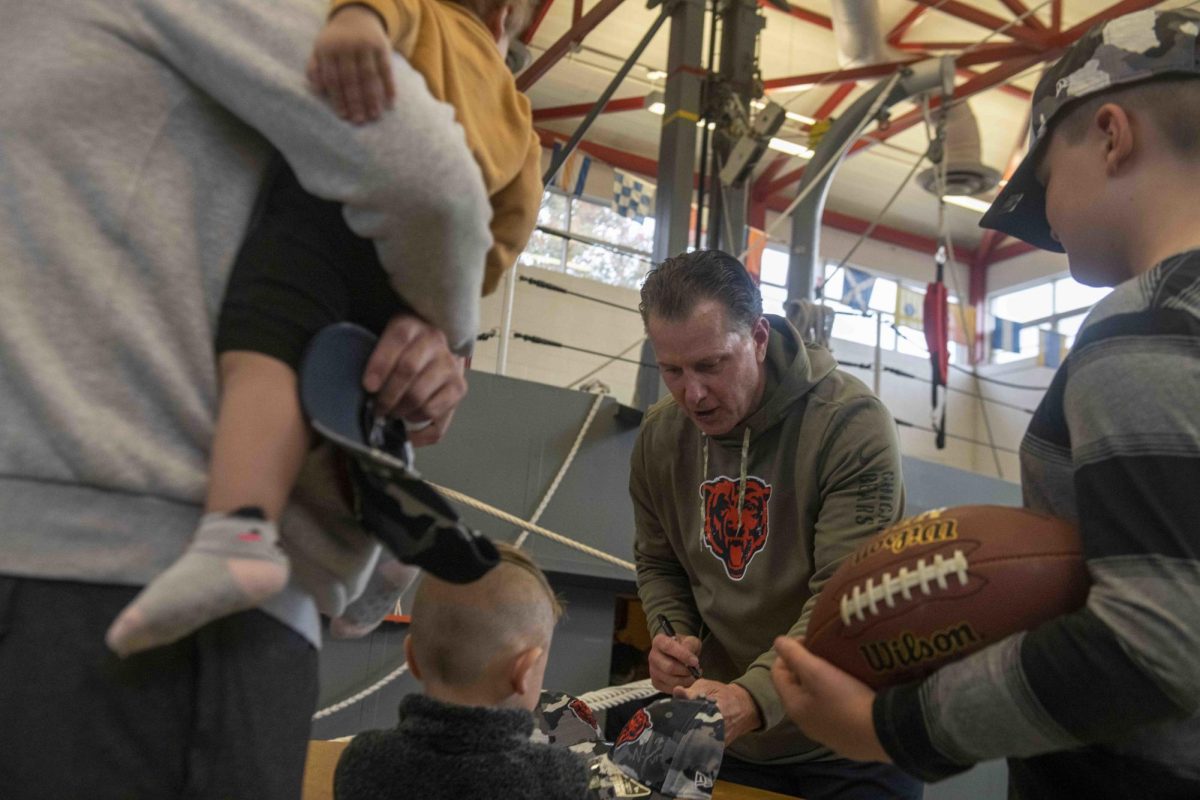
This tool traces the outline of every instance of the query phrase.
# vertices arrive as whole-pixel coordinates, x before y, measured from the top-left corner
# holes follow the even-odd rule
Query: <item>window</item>
[[[655,222],[651,217],[641,222],[618,215],[607,204],[588,198],[569,196],[555,189],[549,189],[544,193],[535,231],[518,261],[522,266],[534,266],[598,280],[612,285],[639,288],[651,264]]]
[[[1110,292],[1111,288],[1086,286],[1069,277],[1049,281],[1030,287],[993,296],[990,301],[990,330],[994,330],[997,318],[1023,324],[1018,339],[1019,353],[992,348],[991,362],[1001,364],[1037,357],[1041,345],[1039,330],[1060,332],[1067,337],[1067,346],[1071,346],[1091,307]]]
[[[767,246],[763,251],[761,260],[760,279],[760,289],[762,296],[764,313],[784,316],[784,304],[787,299],[787,284],[789,261],[788,253],[780,248]]]
[[[833,328],[833,338],[875,347],[877,335],[881,349],[924,358],[929,357],[923,329],[894,324],[898,292],[901,287],[924,295],[925,286],[876,276],[869,304],[870,313],[866,315],[839,302],[844,290],[844,275],[842,270],[835,271],[837,262],[826,263],[825,304],[837,312]],[[959,363],[967,358],[967,348],[952,341],[950,345],[950,362]],[[957,314],[958,310],[956,299],[950,295],[949,314]],[[883,318],[883,328],[877,331],[876,313]]]

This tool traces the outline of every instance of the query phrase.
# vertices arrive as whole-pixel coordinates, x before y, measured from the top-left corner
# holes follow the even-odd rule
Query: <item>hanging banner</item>
[[[876,280],[875,276],[869,273],[845,266],[844,271],[843,291],[841,301],[845,305],[866,314],[870,307],[870,302]]]
[[[1022,328],[1022,324],[1018,322],[996,318],[996,324],[992,337],[992,350],[1003,350],[1020,353],[1020,335]]]
[[[924,295],[903,285],[898,285],[897,290],[895,314],[895,325],[908,327],[918,330],[923,330]]]
[[[613,169],[614,179],[612,210],[622,216],[634,219],[639,223],[644,222],[645,218],[654,214],[655,186],[636,174],[617,169]]]
[[[756,284],[761,283],[761,269],[762,255],[768,241],[766,231],[753,227],[747,227],[747,250],[744,265]]]
[[[1068,354],[1067,335],[1049,330],[1039,329],[1039,351],[1037,361],[1038,365],[1056,369],[1062,365]]]

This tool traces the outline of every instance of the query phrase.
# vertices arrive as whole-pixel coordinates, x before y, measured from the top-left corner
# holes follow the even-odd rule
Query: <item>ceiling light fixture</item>
[[[807,159],[811,158],[813,154],[812,150],[800,144],[776,137],[772,137],[769,142],[768,147],[773,150],[800,158]]]

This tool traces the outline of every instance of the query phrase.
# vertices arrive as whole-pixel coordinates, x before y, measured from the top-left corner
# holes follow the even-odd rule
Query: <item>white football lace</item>
[[[894,608],[897,593],[905,600],[912,600],[912,588],[919,587],[922,594],[927,596],[932,593],[931,582],[939,589],[948,589],[947,575],[956,574],[961,585],[968,583],[968,561],[961,550],[956,550],[950,559],[946,559],[940,554],[935,555],[932,564],[927,564],[924,558],[918,560],[914,569],[902,566],[894,578],[889,572],[883,573],[877,585],[873,578],[868,578],[864,586],[856,585],[840,598],[840,611],[842,622],[850,626],[852,617],[860,622],[866,620],[866,613],[878,616],[880,600],[889,608]]]

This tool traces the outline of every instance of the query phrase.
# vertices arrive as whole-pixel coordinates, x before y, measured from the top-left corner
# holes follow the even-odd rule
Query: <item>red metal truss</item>
[[[531,42],[534,35],[543,21],[553,3],[553,0],[541,0],[535,11],[529,24],[521,35],[520,40],[527,45]]]
[[[824,119],[832,115],[849,94],[852,93],[856,85],[855,81],[848,81],[837,87],[814,113],[813,117],[818,120]]]
[[[1035,246],[1022,241],[1015,241],[1011,243],[994,249],[988,262],[988,266],[1038,250]]]
[[[1048,57],[1053,57],[1053,53],[1028,55],[1022,58],[1006,62],[965,82],[956,88],[954,94],[954,99],[964,99],[1003,83],[1013,76]],[[850,148],[850,155],[888,139],[919,123],[924,119],[920,108],[914,110],[891,121],[886,130],[866,135]],[[803,174],[802,167],[778,177],[767,188],[768,193],[773,195],[800,179]],[[940,98],[932,98],[930,104],[931,109],[940,106]]]
[[[956,17],[989,30],[994,31],[1009,25],[1011,21],[993,15],[958,0],[914,0],[941,13]],[[1049,39],[1046,34],[1020,24],[1005,28],[1004,35],[1013,39],[1035,47],[1044,47],[1050,44]]]
[[[998,91],[1018,98],[1025,101],[1029,101],[1033,93],[1012,84],[1005,83],[997,87]],[[969,79],[977,76],[981,74],[970,69],[962,68],[956,70],[957,76]]]
[[[832,30],[833,24],[830,17],[792,5],[788,11],[784,12],[776,6],[770,3],[769,0],[758,0],[758,6],[782,13],[786,13],[795,18],[827,29]]]
[[[594,156],[609,165],[654,179],[657,175],[657,161],[611,147],[587,141],[581,141],[577,147],[581,151]],[[551,148],[556,141],[567,141],[569,135],[534,127],[543,147]]]
[[[1048,26],[1039,19],[1035,13],[1025,17],[1020,24],[1039,32],[1044,33],[1049,31]],[[1029,10],[1020,0],[1000,0],[1018,19],[1023,15],[1028,14]]]
[[[577,23],[573,25],[557,40],[532,64],[517,77],[517,88],[524,93],[564,56],[568,53],[572,45],[579,43],[598,25],[620,6],[623,0],[600,0]]]
[[[898,46],[903,36],[926,12],[926,7],[917,3],[886,36],[886,42],[894,47]]]
[[[866,79],[887,77],[900,68],[925,59],[921,55],[910,58],[861,67],[818,72],[771,79],[762,82],[765,91],[784,89],[795,86],[806,86],[834,82],[856,81]],[[1061,51],[1043,51],[1031,49],[1023,45],[1005,44],[984,44],[971,52],[962,55],[956,61],[957,67],[968,67],[991,63],[998,63],[1013,59],[1049,52],[1051,57]]]
[[[595,103],[584,103],[563,106],[534,109],[532,113],[533,122],[542,122],[551,120],[580,117],[584,116],[594,107]],[[612,99],[605,105],[601,113],[609,113],[640,110],[647,108],[647,96],[632,97]]]
[[[579,143],[579,149],[613,166],[653,178],[657,173],[657,161],[586,140]],[[936,238],[901,230],[884,225],[877,225],[869,238],[928,254],[935,253],[939,242]],[[827,209],[822,218],[823,225],[853,233],[860,234],[870,226],[870,221]],[[565,141],[568,136],[536,127],[542,146],[551,147],[555,141]],[[777,196],[766,201],[765,206],[777,212],[783,212],[789,203],[787,199]],[[955,256],[964,263],[970,263],[975,257],[974,251],[961,246],[955,246]]]

